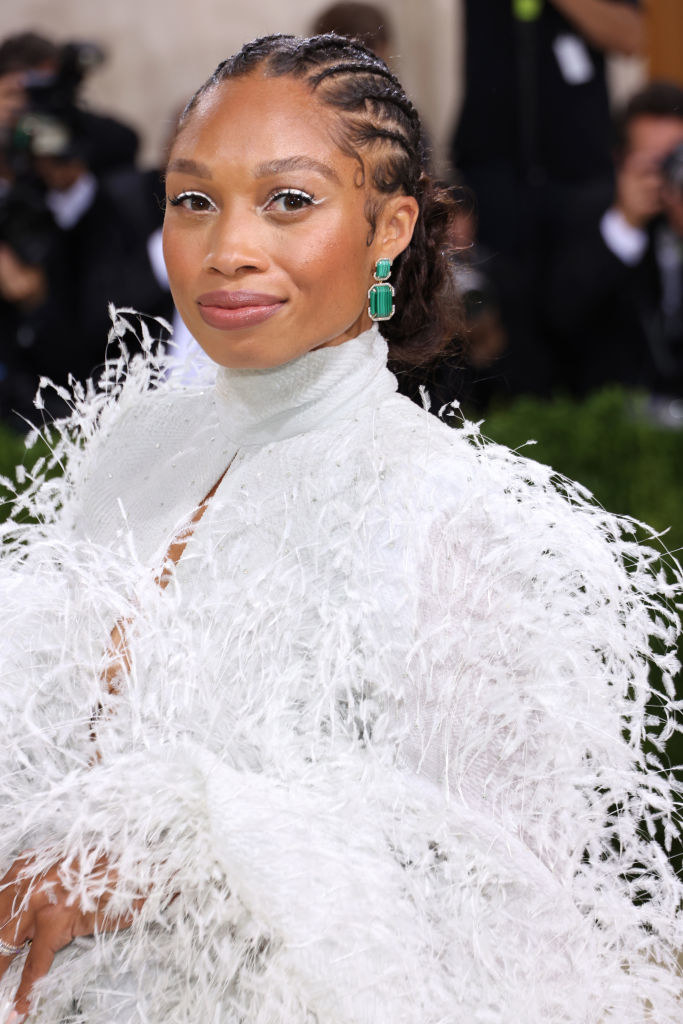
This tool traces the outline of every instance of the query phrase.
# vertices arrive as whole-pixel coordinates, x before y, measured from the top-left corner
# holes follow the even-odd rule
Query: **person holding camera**
[[[582,393],[611,382],[646,388],[654,397],[653,408],[659,417],[674,425],[683,425],[680,400],[683,396],[683,88],[673,83],[653,82],[634,95],[615,124],[616,185],[612,204],[592,230],[579,234],[556,262],[548,295],[548,311],[563,342],[568,374],[576,392]]]
[[[103,344],[108,328],[107,304],[134,304],[160,316],[170,312],[170,298],[155,280],[147,250],[147,240],[160,223],[161,215],[149,178],[134,167],[138,143],[136,132],[114,119],[85,109],[80,100],[81,82],[105,57],[96,44],[72,42],[60,46],[34,33],[21,33],[0,43],[0,378],[0,415],[16,424],[16,414],[29,415],[39,377],[45,375],[65,384],[68,373],[80,379],[88,378],[104,357]]]

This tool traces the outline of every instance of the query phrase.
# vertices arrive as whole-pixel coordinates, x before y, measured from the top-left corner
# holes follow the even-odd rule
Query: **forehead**
[[[683,117],[646,115],[635,116],[630,125],[628,134],[630,145],[633,150],[645,150],[664,155],[683,140]]]
[[[334,162],[337,172],[346,165],[352,175],[357,163],[345,154],[334,141],[334,129],[340,115],[319,101],[304,82],[289,76],[270,78],[255,74],[227,80],[206,92],[189,116],[175,140],[172,153],[210,162],[225,161],[245,165],[286,158],[294,154],[306,155],[326,163]]]

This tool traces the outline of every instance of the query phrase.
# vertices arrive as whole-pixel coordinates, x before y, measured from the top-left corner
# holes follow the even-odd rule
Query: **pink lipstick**
[[[269,294],[246,291],[236,291],[232,292],[217,290],[200,295],[197,300],[199,314],[207,325],[220,330],[234,330],[260,324],[278,312],[284,305],[286,300]]]

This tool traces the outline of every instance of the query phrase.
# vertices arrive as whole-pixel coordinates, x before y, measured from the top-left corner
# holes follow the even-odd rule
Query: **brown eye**
[[[170,206],[182,208],[194,212],[209,212],[216,209],[215,205],[211,199],[202,192],[186,191],[174,197],[169,197],[168,202]]]
[[[291,213],[296,213],[314,204],[314,197],[304,191],[296,189],[287,189],[274,194],[269,201],[268,207],[278,212]]]

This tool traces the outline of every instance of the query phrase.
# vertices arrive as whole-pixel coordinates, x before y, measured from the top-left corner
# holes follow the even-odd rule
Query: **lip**
[[[245,291],[230,292],[219,290],[200,295],[196,301],[199,313],[206,324],[220,330],[233,330],[259,324],[276,314],[285,304],[285,300],[269,294]]]

